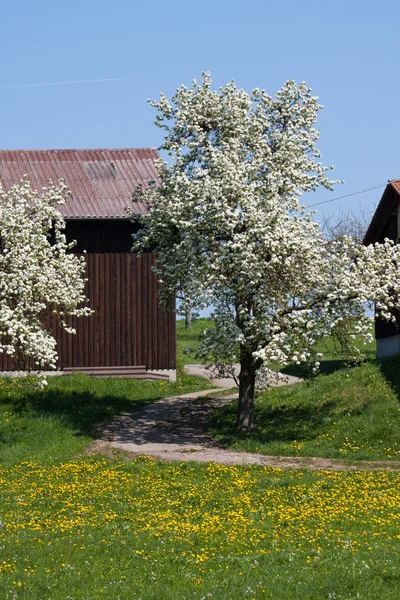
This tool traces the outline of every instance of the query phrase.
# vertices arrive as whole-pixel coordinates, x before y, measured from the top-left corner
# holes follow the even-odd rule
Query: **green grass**
[[[340,369],[346,368],[351,360],[348,352],[342,348],[340,344],[332,335],[317,343],[316,352],[320,352],[324,356],[320,359],[320,365],[319,372],[323,374],[328,374]],[[313,377],[312,372],[309,367],[302,365],[291,364],[283,368],[278,365],[275,367],[271,367],[282,371],[284,373],[298,376],[304,378],[308,378]],[[376,344],[375,340],[369,344],[365,344],[361,339],[355,340],[355,345],[360,351],[360,358],[363,360],[374,360],[376,356]]]
[[[202,332],[207,328],[212,327],[212,320],[208,318],[199,318],[193,320],[193,324],[191,329],[185,329],[185,320],[180,320],[176,321],[177,352],[180,363],[183,364],[197,363],[202,361],[196,356],[196,350],[199,345]],[[331,336],[317,344],[316,351],[323,353],[323,358],[321,361],[321,372],[326,373],[343,367],[349,359],[347,352],[343,350],[338,342]],[[375,358],[375,341],[366,345],[361,340],[356,342],[356,344],[365,359],[371,360]],[[303,365],[289,365],[282,370],[285,372],[303,377],[308,377],[309,373]],[[279,370],[282,368],[279,364],[271,367]]]
[[[96,434],[96,426],[106,419],[125,411],[165,397],[211,387],[208,381],[197,377],[184,376],[175,383],[116,378],[93,378],[82,375],[49,377],[47,387],[42,391],[35,390],[33,378],[9,379],[0,379],[0,464],[14,464],[27,459],[43,464],[56,463],[69,459],[86,448]]]
[[[199,345],[202,332],[207,328],[212,327],[212,321],[208,318],[198,318],[193,320],[191,329],[185,329],[185,319],[177,320],[176,323],[177,349],[178,359],[184,364],[192,364],[201,362],[195,352]]]
[[[0,467],[0,549],[0,597],[5,600],[159,600],[227,600],[260,599],[287,600],[333,599],[397,600],[400,582],[399,522],[400,516],[400,486],[397,474],[388,472],[311,473],[256,467],[184,464],[163,464],[147,459],[124,462],[92,458],[66,462],[60,465],[40,466],[28,462],[12,467]]]
[[[213,412],[210,425],[211,432],[222,444],[232,448],[274,455],[314,456],[360,460],[400,459],[400,356],[382,361],[372,361],[354,368],[337,370],[327,375],[320,375],[311,380],[285,387],[276,388],[259,394],[256,400],[255,427],[250,433],[239,434],[235,428],[236,403],[227,405]]]
[[[80,455],[95,435],[97,424],[108,417],[166,396],[206,387],[203,380],[186,377],[175,384],[118,379],[98,379],[78,376],[52,378],[44,392],[34,390],[29,380],[0,380],[0,600],[205,600],[329,600],[333,599],[398,600],[400,584],[400,476],[393,472],[306,472],[270,468],[188,463],[162,463],[149,459],[127,460],[116,453],[113,460],[98,456],[88,457]],[[250,446],[258,436],[267,436],[262,443],[290,447],[294,436],[322,454],[337,446],[334,438],[327,441],[327,432],[352,432],[359,428],[378,458],[384,458],[387,444],[398,438],[400,376],[398,359],[377,363],[369,363],[348,371],[338,370],[298,385],[265,393],[258,401],[256,431],[239,442]],[[226,407],[217,419],[218,432],[234,443],[232,407]],[[344,458],[363,458],[347,447]],[[225,430],[221,431],[221,414],[227,418]],[[294,453],[303,453],[302,445]]]

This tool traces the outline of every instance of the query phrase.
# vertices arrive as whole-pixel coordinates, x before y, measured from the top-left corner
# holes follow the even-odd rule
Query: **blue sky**
[[[242,88],[261,87],[273,95],[286,79],[305,80],[324,105],[318,124],[321,131],[320,146],[324,163],[335,165],[334,177],[346,181],[333,192],[320,191],[305,200],[309,204],[376,185],[400,176],[399,146],[400,134],[398,58],[400,54],[400,4],[394,0],[377,2],[353,0],[317,1],[268,1],[206,0],[195,2],[178,0],[143,2],[128,0],[71,0],[64,2],[23,0],[15,3],[3,3],[0,25],[0,54],[2,58],[0,72],[1,148],[63,148],[160,146],[163,133],[153,125],[154,112],[145,100],[159,96],[160,90],[170,96],[181,83],[188,85],[205,70],[211,71],[215,85],[219,86],[232,79]],[[322,213],[333,214],[343,207],[364,205],[372,210],[383,190],[375,191],[324,206]],[[103,78],[124,78],[120,81],[47,87],[12,87],[50,82],[73,81]]]

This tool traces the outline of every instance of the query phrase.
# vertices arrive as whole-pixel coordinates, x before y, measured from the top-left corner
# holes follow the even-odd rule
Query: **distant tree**
[[[391,288],[382,286],[395,272],[398,250],[393,244],[366,248],[358,246],[347,235],[339,241],[328,242],[309,213],[300,204],[301,193],[321,187],[331,188],[316,145],[319,134],[314,126],[320,106],[305,83],[286,82],[274,98],[256,88],[250,95],[231,82],[218,90],[212,90],[210,75],[205,73],[201,85],[194,81],[192,89],[181,85],[170,102],[164,95],[152,104],[158,111],[155,123],[167,132],[162,148],[170,157],[170,164],[160,161],[158,165],[160,184],[141,192],[150,213],[139,218],[142,225],[136,237],[135,249],[155,248],[162,299],[167,300],[184,292],[194,307],[214,306],[214,328],[208,330],[202,346],[204,355],[211,355],[222,375],[236,362],[240,363],[237,427],[244,430],[252,428],[254,415],[254,396],[256,379],[271,376],[268,365],[315,360],[315,344],[344,318],[352,316],[352,336],[361,335],[370,340],[370,323],[365,314],[364,303],[371,299],[378,300],[378,310],[390,319],[390,306],[400,295],[399,276]]]
[[[85,281],[85,259],[69,252],[74,244],[67,243],[64,232],[65,222],[57,207],[65,202],[67,187],[61,183],[56,186],[51,185],[40,194],[33,190],[28,180],[24,180],[7,191],[0,189],[0,352],[19,358],[31,358],[37,368],[55,368],[57,356],[55,339],[43,324],[43,316],[50,311],[66,331],[74,332],[66,323],[66,317],[70,315],[81,316],[91,314],[91,310],[82,306],[87,300],[84,293]]]
[[[327,216],[322,219],[320,226],[325,238],[329,241],[339,241],[345,237],[349,237],[357,244],[361,244],[363,240],[371,220],[372,216],[371,212],[361,205],[357,208],[351,208],[347,210],[342,209],[337,213]]]
[[[185,322],[185,328],[187,329],[191,329],[192,327],[192,316],[193,318],[192,312],[192,308],[190,300],[191,299],[185,298],[183,309],[184,310]]]
[[[187,329],[191,329],[192,327],[192,314],[190,309],[189,308],[186,312],[185,317],[185,328]]]

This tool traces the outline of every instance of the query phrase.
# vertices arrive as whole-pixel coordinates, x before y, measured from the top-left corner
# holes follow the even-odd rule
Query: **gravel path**
[[[210,380],[212,384],[216,386],[230,389],[236,386],[236,381],[232,378],[216,378],[213,369],[207,369],[203,364],[189,364],[185,366],[185,370],[189,375],[200,376]],[[284,375],[282,380],[271,384],[274,386],[289,385],[301,381],[299,377],[288,375]],[[237,379],[240,371],[240,364],[234,364],[233,366]]]
[[[252,453],[234,451],[220,447],[205,430],[208,414],[212,409],[235,399],[236,395],[213,398],[203,398],[211,392],[208,390],[160,400],[143,408],[118,416],[101,428],[100,438],[88,448],[87,454],[98,453],[110,453],[115,448],[132,456],[145,455],[166,461],[182,461],[213,462],[225,464],[250,464],[287,469],[331,470],[349,471],[354,470],[400,470],[400,462],[385,461],[373,462],[360,461],[350,464],[339,460],[311,457],[285,457],[268,456]]]
[[[217,447],[211,436],[204,431],[208,412],[215,407],[226,403],[234,399],[236,395],[203,400],[201,399],[210,393],[210,390],[206,390],[160,400],[141,409],[135,410],[129,413],[120,415],[107,424],[102,429],[101,440],[109,443],[112,447],[131,452],[168,458],[169,454],[178,452],[185,453],[199,451]]]

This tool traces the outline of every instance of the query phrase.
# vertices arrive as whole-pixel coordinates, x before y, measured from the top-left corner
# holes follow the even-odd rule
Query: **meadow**
[[[86,448],[95,437],[98,425],[108,417],[166,396],[206,387],[205,380],[181,376],[175,384],[117,379],[93,379],[83,376],[53,377],[44,391],[35,390],[32,379],[0,380],[0,598],[6,600],[159,600],[241,600],[398,599],[400,586],[400,476],[394,471],[309,472],[260,467],[186,463],[163,463],[147,458],[119,454],[86,456]],[[369,362],[354,369],[343,369],[342,363],[329,365],[329,373],[296,385],[262,394],[257,401],[257,428],[248,438],[238,438],[231,427],[234,406],[214,413],[213,431],[228,445],[261,451],[302,455],[329,455],[352,459],[370,456],[389,459],[397,457],[398,397],[397,362]],[[347,419],[347,436],[352,446],[332,441]]]
[[[192,328],[186,330],[184,319],[179,319],[176,323],[177,353],[180,360],[181,364],[200,363],[200,359],[196,355],[196,349],[198,348],[203,331],[208,328],[212,328],[212,321],[208,318],[195,318],[192,323]],[[342,366],[349,358],[346,350],[342,348],[338,340],[332,337],[328,337],[319,343],[315,351],[324,353],[321,366],[323,372],[329,372],[339,365]],[[375,358],[375,341],[365,345],[360,341],[356,341],[356,345],[362,354],[366,359],[370,360]],[[304,367],[295,365],[291,365],[287,372],[304,376],[308,375]],[[278,364],[275,368],[281,368]]]
[[[170,600],[247,599],[381,599],[398,598],[400,571],[399,535],[400,483],[398,474],[389,472],[311,473],[256,467],[184,464],[162,464],[149,459],[113,460],[96,457],[75,459],[56,465],[40,465],[27,461],[12,467],[1,467],[0,598],[8,599],[91,600],[101,598],[120,600],[164,598]]]
[[[199,363],[200,361],[196,354],[196,350],[199,345],[202,332],[207,328],[212,327],[212,321],[208,318],[197,318],[192,320],[192,326],[189,330],[185,328],[185,319],[180,319],[176,321],[177,352],[178,358],[182,364]]]

